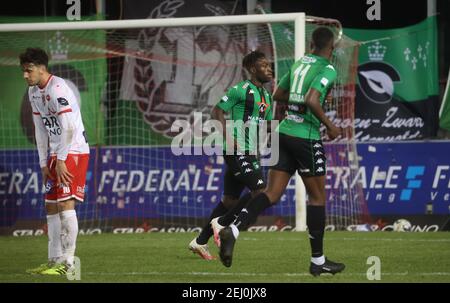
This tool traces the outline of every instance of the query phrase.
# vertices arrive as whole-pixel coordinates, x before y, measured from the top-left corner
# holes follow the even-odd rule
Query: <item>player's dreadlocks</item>
[[[248,70],[248,72],[250,68],[256,64],[256,61],[262,58],[265,58],[265,54],[257,50],[255,50],[246,55],[243,59],[242,63],[244,68]]]

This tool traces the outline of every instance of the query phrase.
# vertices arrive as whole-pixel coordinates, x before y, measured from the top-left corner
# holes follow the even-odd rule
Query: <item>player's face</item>
[[[42,74],[42,68],[39,67],[32,63],[27,63],[22,65],[23,76],[29,86],[33,86],[39,84]]]
[[[256,78],[261,82],[264,83],[271,81],[273,75],[271,66],[269,62],[266,58],[261,58],[256,61],[254,68]]]

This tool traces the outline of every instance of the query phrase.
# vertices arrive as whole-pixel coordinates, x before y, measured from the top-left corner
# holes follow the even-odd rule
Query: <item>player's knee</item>
[[[265,189],[267,190],[264,190],[264,194],[267,196],[271,203],[271,204],[275,204],[281,197],[281,193],[269,189]]]
[[[72,199],[61,202],[58,202],[57,207],[59,212],[65,211],[68,210],[73,210],[75,207],[75,201]]]
[[[46,203],[45,208],[46,206],[46,211],[47,215],[53,215],[58,213],[59,212],[58,208],[58,204],[56,203]]]
[[[222,199],[222,204],[223,204],[225,208],[230,209],[237,205],[238,201],[239,201],[238,198],[236,198],[229,196],[225,196],[223,200]]]
[[[264,192],[264,190],[262,187],[261,189],[257,189],[252,191],[251,193],[252,197],[253,198],[260,194],[260,193]]]

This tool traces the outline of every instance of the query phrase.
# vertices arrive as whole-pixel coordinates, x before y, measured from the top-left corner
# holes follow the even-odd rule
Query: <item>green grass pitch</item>
[[[344,272],[335,276],[327,275],[312,277],[308,272],[310,247],[307,234],[292,232],[267,232],[263,233],[243,232],[240,236],[236,244],[232,268],[225,268],[219,260],[211,261],[202,260],[187,249],[188,244],[196,234],[190,233],[107,234],[84,236],[79,236],[76,255],[81,259],[81,281],[68,281],[65,276],[53,277],[26,274],[25,270],[45,262],[47,254],[47,237],[0,237],[0,282],[171,282],[274,282],[278,283],[327,282],[366,282],[370,283],[389,282],[450,282],[450,232],[424,233],[366,232],[327,232],[325,238],[325,254],[335,261],[343,262],[347,265]],[[366,262],[369,256],[378,256],[381,262],[381,281],[368,281],[366,273],[370,266]],[[211,238],[209,245],[213,254],[217,256],[218,251]]]

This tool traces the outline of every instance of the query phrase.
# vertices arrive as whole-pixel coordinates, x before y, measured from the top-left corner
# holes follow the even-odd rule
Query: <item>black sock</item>
[[[228,210],[221,201],[214,209],[211,214],[208,220],[206,225],[203,228],[200,234],[197,238],[197,243],[201,245],[203,245],[207,243],[209,239],[213,234],[213,233],[212,229],[210,225],[210,221],[214,218],[221,216],[228,212]]]
[[[251,222],[255,222],[258,215],[264,210],[272,204],[269,199],[265,193],[261,193],[249,201],[246,207],[242,210],[237,218],[234,223],[240,231],[247,229]]]
[[[325,225],[325,206],[321,206],[307,205],[307,222],[308,230],[310,237],[310,243],[311,247],[312,257],[319,257],[323,255],[323,241]]]
[[[223,226],[227,226],[231,224],[236,218],[241,211],[247,204],[251,199],[252,198],[251,193],[247,193],[247,194],[241,197],[238,202],[236,206],[228,211],[225,215],[220,217],[218,221],[219,224]]]

